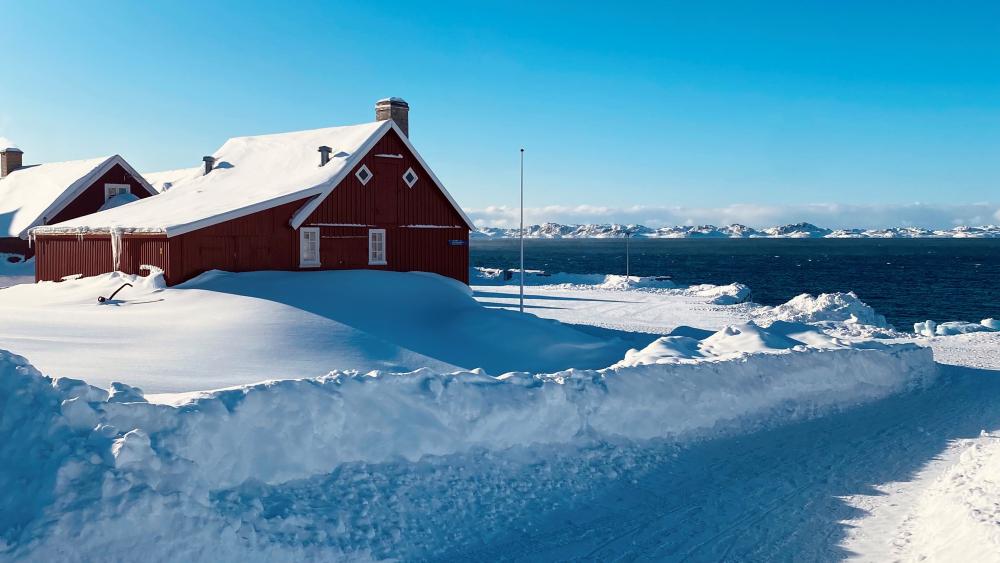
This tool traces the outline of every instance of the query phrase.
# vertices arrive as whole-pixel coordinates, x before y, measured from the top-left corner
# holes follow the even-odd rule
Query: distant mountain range
[[[720,227],[712,225],[663,227],[656,229],[640,225],[604,224],[566,225],[553,223],[525,227],[525,238],[545,239],[621,238],[629,231],[633,236],[644,238],[1000,238],[1000,224],[977,227],[961,226],[945,230],[933,230],[914,227],[897,227],[885,229],[825,229],[809,223],[801,223],[758,229],[736,224]],[[478,227],[471,235],[473,239],[494,239],[517,238],[520,232],[515,228]]]

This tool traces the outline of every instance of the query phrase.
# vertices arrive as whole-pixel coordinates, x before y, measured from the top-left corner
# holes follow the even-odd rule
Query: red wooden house
[[[407,102],[393,98],[376,103],[376,122],[350,126],[230,139],[198,170],[178,171],[176,181],[157,180],[170,187],[159,196],[32,231],[36,247],[36,280],[57,280],[72,274],[94,275],[115,270],[138,274],[142,265],[163,268],[167,284],[176,284],[211,269],[232,271],[342,269],[376,269],[435,272],[468,283],[468,237],[472,224],[409,141]]]
[[[34,251],[29,245],[29,230],[38,226],[62,222],[134,200],[154,195],[156,191],[119,155],[84,160],[30,165],[22,165],[23,152],[15,148],[0,148],[0,252],[30,257]]]

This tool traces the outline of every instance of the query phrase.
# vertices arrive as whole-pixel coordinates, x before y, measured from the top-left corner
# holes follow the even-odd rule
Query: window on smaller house
[[[371,179],[374,176],[364,163],[357,171],[355,174],[356,178],[360,181],[363,186],[367,184]]]
[[[369,265],[387,265],[386,254],[386,231],[383,229],[371,229],[369,232]]]
[[[412,188],[417,181],[418,177],[412,168],[412,167],[407,169],[402,178],[408,187]]]
[[[116,184],[108,183],[104,185],[104,194],[105,202],[118,195],[126,193],[131,193],[131,188],[129,184]]]
[[[300,267],[320,267],[320,230],[316,227],[304,227],[300,229]]]

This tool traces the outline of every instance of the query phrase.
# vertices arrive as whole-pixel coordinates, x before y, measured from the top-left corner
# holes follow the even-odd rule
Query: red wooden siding
[[[426,271],[438,273],[468,283],[468,230],[462,218],[394,131],[389,131],[305,221],[304,226],[318,226],[321,230],[321,269],[369,268],[402,271]],[[387,266],[368,266],[368,230],[372,228],[386,229]],[[353,173],[365,164],[374,176],[363,186]],[[411,166],[419,178],[411,189],[401,177]],[[399,155],[403,158],[380,157],[379,154]],[[439,227],[435,228],[413,228],[414,225]],[[448,241],[462,241],[462,245],[453,245]]]
[[[371,228],[385,228],[387,265],[368,265],[368,227],[320,227],[320,248],[321,264],[318,269],[374,269],[400,271],[424,271],[438,273],[468,283],[468,232],[467,228],[416,228],[380,226]],[[452,241],[461,241],[453,245]]]
[[[185,280],[212,269],[219,269],[228,271],[281,270],[297,269],[298,265],[298,233],[289,226],[292,215],[305,204],[307,200],[301,200],[170,238],[172,256],[176,255],[170,271],[172,283]]]
[[[464,222],[441,191],[436,187],[428,172],[422,168],[394,131],[389,131],[317,209],[306,219],[305,225],[326,224],[353,224],[387,226],[400,225],[420,225],[463,226]],[[373,174],[373,178],[363,187],[354,174],[364,163]],[[412,188],[407,187],[401,176],[411,166],[420,178]],[[402,159],[374,156],[378,154],[402,154]]]
[[[36,280],[57,281],[66,276],[77,274],[87,276],[98,275],[112,270],[112,256],[110,238],[105,236],[61,237],[37,237],[35,242],[36,258]]]
[[[52,218],[45,218],[44,224],[54,224],[97,212],[105,202],[104,184],[108,183],[121,184],[130,184],[131,192],[139,198],[149,197],[151,194],[119,164],[116,165],[82,192],[68,205]]]
[[[146,273],[139,270],[142,265],[151,265],[162,269],[168,273],[170,269],[170,257],[171,241],[164,236],[148,236],[139,235],[128,237],[123,237],[119,271],[134,274]]]
[[[40,236],[35,239],[36,259],[36,281],[57,281],[69,275],[81,274],[85,276],[98,275],[112,271],[112,249],[110,237],[106,235],[62,236]],[[167,270],[169,266],[169,242],[164,235],[137,235],[123,237],[119,271],[132,274],[140,274],[140,265],[151,265]]]
[[[455,229],[403,228],[387,230],[387,258],[391,269],[398,271],[431,271],[469,284],[469,249],[468,244],[469,232],[466,227]],[[452,243],[460,240],[460,245]]]

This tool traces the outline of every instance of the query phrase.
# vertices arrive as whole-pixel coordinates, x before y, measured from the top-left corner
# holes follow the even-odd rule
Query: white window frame
[[[368,233],[368,247],[369,265],[387,265],[386,229],[370,229]],[[380,252],[377,246],[377,241],[380,236],[381,240],[381,247]]]
[[[369,182],[370,182],[373,177],[373,174],[364,163],[356,172],[355,176],[364,187]],[[361,176],[362,171],[367,172],[367,176],[364,180]]]
[[[104,186],[104,201],[106,202],[115,196],[124,193],[131,193],[131,186],[127,184],[106,183]]]
[[[408,187],[408,188],[412,188],[416,184],[419,179],[419,177],[413,169],[414,168],[410,167],[404,172],[402,178]],[[412,174],[413,179],[412,183],[406,180],[408,174]]]
[[[300,267],[307,268],[320,267],[321,245],[320,229],[317,227],[303,227],[299,229],[300,233],[299,245],[300,255]],[[308,259],[306,254],[307,242],[307,234],[314,234],[316,243],[316,250],[314,259]]]

